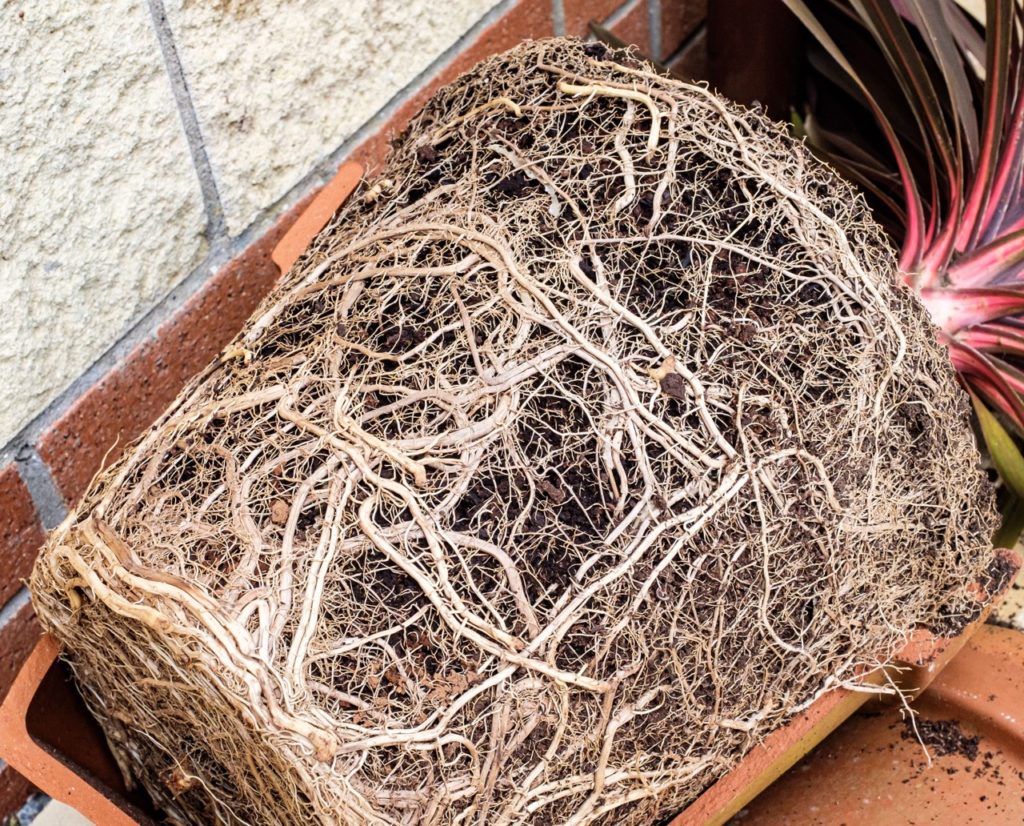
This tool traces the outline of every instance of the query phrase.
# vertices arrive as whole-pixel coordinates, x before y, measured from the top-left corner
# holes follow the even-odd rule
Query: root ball
[[[145,785],[174,821],[201,823],[647,824],[681,809],[789,716],[885,660],[916,626],[970,611],[967,587],[989,560],[994,513],[960,388],[922,307],[899,282],[895,257],[860,196],[767,119],[597,45],[552,39],[492,58],[436,94],[398,141],[376,184],[363,186],[262,305],[224,357],[191,383],[157,424],[96,481],[75,514],[50,538],[31,579],[36,608],[45,625],[65,643],[84,692],[126,771]]]

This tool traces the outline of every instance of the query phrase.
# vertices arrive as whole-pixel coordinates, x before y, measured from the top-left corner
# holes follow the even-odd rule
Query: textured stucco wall
[[[224,206],[225,220],[232,235],[244,229],[266,206],[283,196],[313,165],[359,127],[495,4],[496,0],[293,0],[220,0],[168,0],[166,10]]]
[[[0,3],[0,269],[0,388],[0,442],[1,446],[98,357],[204,255],[202,198],[147,8],[135,0],[111,0],[105,3],[72,1],[35,4]]]
[[[0,3],[0,272],[0,447],[6,444],[189,273],[214,262],[211,257],[250,227],[282,211],[308,173],[437,58],[497,2],[488,0],[262,0],[59,0],[42,4]],[[199,128],[187,139],[182,120]]]

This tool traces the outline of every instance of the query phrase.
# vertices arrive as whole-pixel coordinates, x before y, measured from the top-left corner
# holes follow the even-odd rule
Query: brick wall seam
[[[602,23],[603,27],[610,28],[619,22],[640,3],[646,2],[646,0],[627,0],[612,12]]]
[[[552,19],[554,32],[556,36],[564,36],[566,33],[566,21],[564,4],[564,0],[552,0]]]
[[[48,532],[61,523],[68,514],[68,509],[61,495],[46,463],[32,446],[24,445],[18,452],[16,460],[20,475],[29,493],[44,530]]]
[[[212,245],[227,234],[222,202],[202,134],[199,122],[170,27],[167,22],[163,0],[148,0],[147,4],[149,9],[157,39],[160,45],[165,69],[189,148],[195,173],[199,183],[207,219],[206,233],[208,242]]]
[[[18,614],[31,600],[31,595],[29,591],[26,587],[22,587],[19,591],[4,604],[0,609],[0,629],[4,628],[7,624],[13,621]]]
[[[648,6],[649,41],[647,55],[656,60],[661,59],[662,27],[662,11],[661,0],[647,0]]]

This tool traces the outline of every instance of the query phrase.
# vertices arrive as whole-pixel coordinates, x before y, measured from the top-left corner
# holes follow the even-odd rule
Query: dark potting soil
[[[1009,581],[1016,573],[1016,567],[1009,558],[999,555],[993,561],[979,581],[990,596],[1001,592]]]
[[[955,637],[980,616],[983,607],[982,603],[976,603],[967,611],[955,611],[952,606],[946,605],[940,608],[937,621],[924,627],[935,635],[942,637]],[[1014,575],[1016,568],[1006,556],[996,555],[978,580],[979,585],[991,596],[1003,590],[1009,580]]]

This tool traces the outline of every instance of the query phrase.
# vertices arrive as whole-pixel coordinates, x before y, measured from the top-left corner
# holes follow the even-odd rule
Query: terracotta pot
[[[23,667],[0,710],[0,757],[49,795],[73,807],[99,826],[128,826],[151,823],[160,818],[144,795],[127,791],[99,728],[75,691],[67,666],[59,659],[60,645],[52,636],[44,635]],[[671,822],[670,826],[711,826],[725,823],[816,746],[874,695],[839,689],[828,694],[755,747],[732,772],[722,778]],[[932,692],[924,695],[922,708],[954,704],[967,715],[983,718],[1001,712],[989,708],[997,677],[1005,689],[996,696],[1024,701],[1020,671],[975,669],[982,664],[976,655],[952,669],[956,678],[940,681]],[[992,608],[1005,593],[1005,588],[959,636],[945,639],[920,630],[899,653],[889,674],[904,690],[916,695],[925,690],[983,624]],[[1018,569],[1022,561],[1016,555],[1000,550]],[[851,768],[840,776],[846,781],[856,772]],[[881,683],[885,677],[878,673],[872,682]],[[1005,632],[1023,638],[1019,632]],[[1020,725],[1015,730],[1020,741]]]
[[[130,826],[153,823],[158,817],[146,796],[128,791],[99,725],[89,713],[75,687],[68,667],[58,659],[60,644],[50,635],[44,634],[22,667],[0,709],[0,757],[45,793],[77,810],[98,826]]]
[[[808,709],[765,738],[764,742],[750,751],[733,770],[710,787],[682,813],[672,820],[669,826],[718,826],[725,823],[802,758],[864,704],[876,696],[869,693],[838,689],[822,697]],[[980,600],[991,598],[979,616],[956,637],[942,638],[920,628],[895,656],[892,665],[883,673],[875,673],[867,682],[879,685],[886,681],[896,684],[912,699],[926,690],[946,665],[954,658],[1009,590],[1023,560],[1014,552],[1001,549],[995,552],[1010,563],[1013,571],[999,594],[978,593]]]
[[[44,635],[23,667],[0,710],[0,757],[49,795],[77,809],[98,826],[126,826],[150,823],[159,817],[143,794],[128,792],[99,729],[75,691],[66,666],[58,658],[60,647],[54,638]],[[671,826],[710,826],[724,823],[826,737],[874,695],[839,688],[822,697],[807,710],[767,737],[763,743],[749,752],[733,771],[719,780],[671,822]],[[983,622],[1002,595],[978,594],[981,599],[993,597],[979,617],[957,637],[941,638],[924,631],[916,632],[896,657],[888,677],[914,696],[924,690]],[[357,185],[363,168],[348,162],[318,195],[271,255],[284,272],[289,268]],[[1014,553],[1000,550],[1016,571],[1022,562]],[[879,672],[869,680],[879,685],[887,678]]]
[[[342,165],[330,182],[325,185],[278,243],[271,254],[272,259],[283,273],[287,272],[353,191],[361,179],[364,169],[358,162],[348,161]]]

